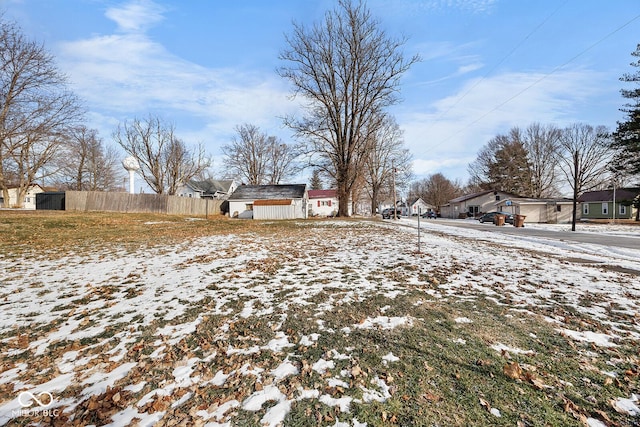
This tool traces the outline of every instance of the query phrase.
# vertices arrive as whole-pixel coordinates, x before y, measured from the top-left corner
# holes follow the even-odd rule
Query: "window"
[[[479,206],[469,206],[468,209],[468,214],[471,216],[475,216],[479,211]]]
[[[556,205],[556,212],[561,212],[561,205]]]
[[[251,211],[253,211],[253,205],[251,202],[250,204],[246,204],[246,206],[245,204],[246,210]]]
[[[583,215],[589,215],[589,205],[585,203],[584,205],[583,203]]]
[[[501,196],[500,195],[496,195],[495,198],[496,201],[500,201],[501,200]]]
[[[620,204],[619,207],[619,214],[622,215],[626,215],[627,211],[626,213],[626,205],[624,205]]]
[[[608,213],[608,202],[604,202],[603,204],[602,202],[602,213],[603,215],[607,215]]]

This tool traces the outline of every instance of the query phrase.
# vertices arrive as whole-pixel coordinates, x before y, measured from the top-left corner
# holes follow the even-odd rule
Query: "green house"
[[[638,201],[640,200],[640,187],[635,187],[631,188],[625,188],[613,189],[585,192],[579,199],[581,207],[581,219],[632,219],[636,218],[637,210]]]

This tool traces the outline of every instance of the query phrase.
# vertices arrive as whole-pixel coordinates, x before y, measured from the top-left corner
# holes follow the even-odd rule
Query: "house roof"
[[[566,198],[524,198],[515,197],[509,198],[495,203],[497,204],[501,204],[508,200],[514,203],[519,204],[537,204],[560,203],[572,203],[572,199]]]
[[[518,195],[511,193],[503,191],[493,190],[487,190],[479,192],[461,196],[450,200],[449,203],[457,203],[462,202],[479,197],[495,192],[508,195],[509,197],[513,197],[517,198],[519,196]]]
[[[408,202],[409,206],[413,206],[416,203],[420,201],[421,202],[426,205],[426,203],[420,198],[419,198],[408,199],[410,200]]]
[[[608,189],[606,190],[592,191],[583,193],[579,198],[578,201],[583,202],[606,202],[613,201],[613,189]],[[640,195],[640,187],[634,187],[630,188],[622,188],[616,189],[616,202],[621,201],[631,201]]]
[[[255,200],[290,199],[300,199],[305,196],[306,188],[306,184],[288,184],[286,185],[241,185],[233,192],[229,199],[230,200]]]
[[[228,193],[230,189],[233,184],[233,180],[220,180],[209,179],[200,181],[192,180],[189,182],[189,186],[196,191],[200,191],[206,194],[214,194],[217,192]]]
[[[328,198],[336,198],[337,196],[337,191],[333,189],[328,189],[326,190],[308,190],[308,195],[309,199]]]

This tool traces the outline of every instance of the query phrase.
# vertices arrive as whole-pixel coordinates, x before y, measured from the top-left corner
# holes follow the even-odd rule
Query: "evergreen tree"
[[[315,190],[319,190],[323,189],[323,184],[321,176],[321,171],[318,169],[314,169],[310,180],[310,189]]]
[[[626,121],[622,122],[618,122],[617,130],[613,135],[614,140],[613,145],[619,152],[615,159],[614,164],[615,169],[624,173],[632,175],[636,175],[640,174],[640,44],[638,44],[636,49],[631,55],[639,59],[629,65],[639,69],[634,73],[623,75],[620,80],[624,82],[635,83],[636,87],[631,89],[621,89],[621,95],[630,101],[620,110],[626,113],[627,117]]]

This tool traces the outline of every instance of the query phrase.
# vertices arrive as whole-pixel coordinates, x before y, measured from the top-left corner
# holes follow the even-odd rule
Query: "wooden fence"
[[[84,191],[66,191],[65,200],[65,211],[99,211],[143,213],[145,212],[178,215],[188,215],[201,216],[220,215],[222,201],[216,200],[153,194],[135,194],[112,192]]]

